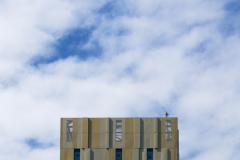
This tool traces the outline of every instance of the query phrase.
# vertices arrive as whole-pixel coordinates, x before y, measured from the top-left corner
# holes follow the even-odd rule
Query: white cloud
[[[35,157],[39,159],[59,159],[59,129],[60,117],[154,116],[158,116],[167,109],[171,115],[179,117],[180,139],[180,154],[183,159],[237,159],[240,141],[238,134],[239,130],[239,82],[239,47],[240,39],[236,35],[225,37],[219,32],[218,28],[225,14],[222,9],[225,1],[189,1],[185,0],[177,2],[171,1],[126,1],[117,5],[123,5],[129,13],[110,18],[97,14],[97,10],[103,5],[104,1],[99,2],[91,1],[52,1],[13,1],[1,2],[0,19],[0,93],[1,109],[0,158],[5,160],[20,159],[31,159]],[[52,49],[49,45],[72,28],[88,26],[97,25],[87,46],[91,46],[93,41],[98,41],[103,48],[103,54],[101,58],[83,61],[73,57],[41,65],[37,68],[28,64],[32,57],[50,54]],[[29,138],[35,138],[44,143],[55,143],[53,148],[31,150],[23,141]],[[199,46],[203,48],[201,52],[195,49]],[[124,30],[124,34],[118,34],[120,30]],[[205,42],[204,46],[199,45]]]

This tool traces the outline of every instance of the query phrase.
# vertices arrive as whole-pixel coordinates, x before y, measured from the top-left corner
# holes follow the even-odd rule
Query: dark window
[[[71,120],[67,120],[67,142],[72,142],[72,138],[73,128],[73,121]]]
[[[122,149],[116,149],[116,160],[122,160]]]
[[[172,132],[171,134],[172,130],[172,121],[170,120],[166,120],[166,137],[165,137],[167,141],[171,141],[172,137]]]
[[[122,141],[122,120],[116,120],[116,141],[118,142]]]
[[[153,149],[147,149],[147,160],[153,160]]]
[[[74,160],[80,160],[80,149],[74,149]]]

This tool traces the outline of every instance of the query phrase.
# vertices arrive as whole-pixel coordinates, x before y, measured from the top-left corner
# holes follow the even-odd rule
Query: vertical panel
[[[80,156],[80,160],[84,160],[84,155],[85,149],[80,149],[80,154],[81,152]]]
[[[153,160],[153,149],[147,149],[147,160]]]
[[[116,149],[116,160],[122,160],[122,149]]]
[[[60,149],[60,160],[62,160],[62,149]]]
[[[169,149],[170,154],[169,152],[170,157],[167,157],[171,160],[177,160],[177,149]]]
[[[154,148],[158,148],[159,146],[159,144],[158,141],[159,143],[158,138],[158,133],[154,133]]]
[[[60,136],[60,147],[62,150],[63,146],[63,133],[61,131]]]
[[[72,149],[67,149],[67,160],[73,160],[74,158],[74,150]]]
[[[172,132],[177,132],[178,128],[178,119],[176,118],[171,118],[172,122]]]
[[[139,157],[140,155],[139,160],[147,160],[147,149],[143,148],[145,149],[140,148],[142,149],[139,149]]]
[[[85,149],[84,154],[84,160],[90,160],[90,151],[92,150],[88,149]]]
[[[116,120],[122,120],[122,133],[126,132],[125,131],[125,119],[123,118],[112,118],[112,128],[113,134],[111,133],[109,134],[112,134],[110,138],[111,138],[112,142],[112,144],[111,148],[123,148],[123,146],[125,142],[125,136],[123,133],[122,137],[122,141],[118,142],[116,140]]]
[[[154,118],[154,148],[158,148],[158,118]]]
[[[67,149],[62,149],[62,160],[67,160]]]
[[[153,159],[156,160],[161,160],[161,149],[159,148],[157,149],[153,149]]]
[[[81,137],[82,135],[81,140],[82,144],[82,148],[88,148],[88,134],[82,134]]]
[[[112,118],[109,118],[109,148],[113,148],[113,122]],[[115,138],[115,137],[114,136],[114,138]],[[115,155],[115,152],[114,153]]]
[[[122,157],[124,157],[121,159],[126,160],[133,160],[133,150],[131,149],[123,149]]]
[[[80,160],[80,149],[74,149],[74,160]]]
[[[106,149],[91,149],[91,160],[108,160],[109,158],[108,150]]]
[[[134,118],[126,118],[125,121],[125,136],[124,143],[125,141],[124,146],[123,148],[134,148],[134,131],[135,133],[134,124]]]
[[[109,118],[105,118],[105,126],[106,124],[105,131],[105,148],[109,148],[110,144],[110,139],[109,132],[110,126],[109,122]]]
[[[126,118],[125,121],[125,133],[134,133],[134,118]]]
[[[88,148],[88,118],[82,118],[82,140],[81,138],[82,144],[82,148]]]
[[[134,148],[140,148],[140,118],[135,118],[134,121]]]
[[[168,149],[166,148],[162,148],[161,159],[164,160],[168,160]]]
[[[138,149],[133,149],[133,160],[139,160],[139,149],[137,148]]]
[[[114,148],[109,148],[109,160],[116,160],[116,149]]]
[[[125,134],[125,138],[124,139],[125,143],[123,148],[134,148],[134,134],[128,133],[129,134]]]
[[[73,118],[73,135],[72,136],[73,148],[77,148],[77,144],[78,140],[77,138],[78,128],[78,119],[77,118]]]

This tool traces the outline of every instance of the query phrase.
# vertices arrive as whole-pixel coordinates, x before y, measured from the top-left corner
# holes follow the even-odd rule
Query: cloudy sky
[[[240,160],[240,11],[240,2],[236,0],[146,0],[116,0],[112,1],[106,0],[0,0],[0,160],[7,160],[59,160],[60,117],[155,117],[168,110],[171,116],[179,118],[180,141],[180,160]]]

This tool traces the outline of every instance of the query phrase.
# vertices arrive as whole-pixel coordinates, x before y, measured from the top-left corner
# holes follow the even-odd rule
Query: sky
[[[187,160],[240,160],[240,154],[240,67],[240,1],[236,0],[146,0],[86,0],[0,0],[0,160],[40,160],[45,159],[60,160],[60,117],[160,117],[166,111],[173,117],[178,117],[180,136],[180,160]]]

